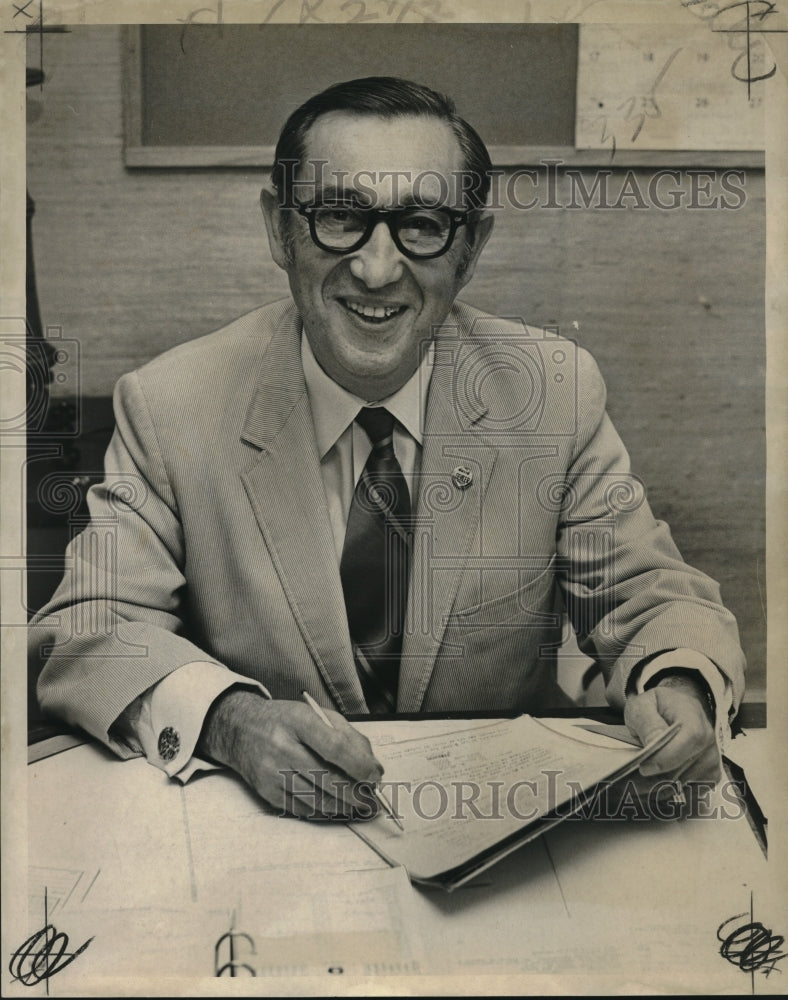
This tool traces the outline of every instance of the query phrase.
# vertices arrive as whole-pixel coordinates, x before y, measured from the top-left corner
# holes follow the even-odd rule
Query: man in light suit
[[[516,321],[495,319],[456,301],[492,232],[493,218],[485,209],[491,163],[482,141],[445,98],[421,86],[385,77],[339,84],[294,111],[280,136],[271,188],[263,191],[262,204],[273,258],[287,272],[293,299],[261,308],[212,335],[182,345],[121,379],[116,390],[116,430],[107,455],[105,482],[91,491],[91,526],[70,545],[65,581],[31,625],[32,642],[49,656],[38,685],[42,708],[92,733],[123,757],[142,753],[173,777],[218,764],[234,768],[264,799],[297,815],[314,814],[314,793],[304,802],[283,775],[323,773],[318,809],[340,815],[366,800],[345,780],[376,781],[382,772],[368,745],[343,716],[370,711],[432,712],[463,709],[547,712],[568,702],[556,681],[555,655],[561,636],[560,595],[584,650],[594,656],[605,676],[608,698],[644,742],[675,721],[680,730],[643,768],[644,773],[694,780],[718,777],[720,740],[742,695],[744,664],[733,617],[721,606],[717,584],[682,561],[665,525],[655,520],[605,409],[605,386],[591,357],[572,343]],[[305,690],[328,712],[330,728],[300,698]]]

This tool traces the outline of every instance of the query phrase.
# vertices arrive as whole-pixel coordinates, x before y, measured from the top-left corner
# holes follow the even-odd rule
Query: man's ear
[[[276,264],[281,268],[286,270],[288,261],[282,237],[281,228],[283,220],[277,196],[273,191],[263,188],[260,197],[260,202],[265,221],[271,255]]]
[[[494,215],[486,210],[473,225],[473,236],[466,245],[463,269],[461,275],[461,287],[467,284],[473,276],[480,255],[492,233],[494,225]]]

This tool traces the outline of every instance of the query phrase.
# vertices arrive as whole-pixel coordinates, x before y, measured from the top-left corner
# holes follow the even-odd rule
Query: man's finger
[[[644,776],[667,775],[677,775],[689,766],[693,766],[698,758],[705,752],[705,744],[699,745],[698,741],[683,728],[680,728],[665,745],[645,760],[640,766],[640,771]]]
[[[666,744],[641,763],[639,770],[643,776],[649,777],[661,774],[673,774],[694,760],[702,749],[693,745],[693,736],[682,727],[670,739]],[[652,690],[628,700],[625,707],[625,721],[644,746],[663,735],[669,724],[661,713],[656,690]]]
[[[287,760],[287,765],[283,768],[279,764],[278,783],[287,794],[297,794],[304,800],[311,799],[315,804],[316,814],[321,812],[330,815],[344,814],[349,816],[354,810],[365,811],[367,815],[374,815],[374,810],[369,803],[374,800],[367,783],[356,780],[323,759],[298,740],[293,739],[292,746],[286,748],[286,755],[278,755],[277,761]]]
[[[640,773],[645,776],[672,775],[688,772],[694,776],[698,772],[705,780],[714,769],[710,762],[717,752],[713,731],[697,700],[678,690],[656,688],[643,694],[632,697],[625,704],[625,720],[634,733],[645,744],[657,737],[670,725],[677,723],[680,727],[667,743],[640,765]]]
[[[331,721],[331,726],[326,725],[307,705],[296,705],[297,709],[303,709],[294,718],[295,732],[303,744],[325,761],[334,765],[352,779],[359,781],[379,781],[383,774],[383,767],[374,755],[369,741],[338,713],[331,711],[326,713]]]
[[[309,819],[325,819],[345,821],[355,818],[369,818],[375,813],[374,802],[370,806],[371,792],[367,797],[365,807],[360,806],[357,800],[347,801],[340,795],[338,786],[334,784],[334,776],[324,768],[314,768],[303,773],[287,769],[280,771],[276,778],[269,782],[264,792],[261,784],[257,791],[278,809],[287,814]],[[340,783],[347,785],[347,779],[339,779]]]
[[[369,739],[358,730],[339,713],[332,710],[327,710],[326,714],[331,721],[336,732],[342,734],[346,741],[343,747],[343,753],[348,753],[352,755],[352,771],[342,763],[343,770],[362,781],[378,782],[383,777],[384,771],[383,765],[376,758]],[[340,764],[339,760],[332,762]]]
[[[637,737],[644,746],[661,736],[668,725],[659,711],[655,689],[627,699],[624,709],[624,720],[633,735]]]

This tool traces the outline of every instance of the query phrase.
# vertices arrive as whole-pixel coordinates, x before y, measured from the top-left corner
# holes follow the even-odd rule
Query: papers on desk
[[[232,923],[216,944],[216,975],[240,977],[244,976],[373,975],[409,974],[421,971],[417,939],[405,915],[411,890],[403,868],[386,868],[343,872],[265,869],[245,873],[230,889],[239,902]]]
[[[402,831],[382,812],[372,821],[351,824],[353,830],[392,865],[404,865],[412,881],[454,889],[581,808],[602,781],[614,782],[634,769],[668,740],[675,730],[669,729],[644,748],[594,732],[524,715],[515,719],[497,720],[474,728],[463,727],[437,735],[416,736],[406,733],[400,742],[376,741],[374,730],[368,733],[386,772],[381,787],[402,819]]]
[[[66,996],[247,994],[253,983],[215,984],[215,977],[262,977],[257,993],[315,991],[327,996],[344,991],[367,995],[378,991],[464,994],[486,974],[518,976],[516,992],[760,993],[780,991],[779,963],[751,974],[722,957],[719,928],[730,934],[754,916],[776,935],[786,934],[781,883],[756,844],[746,819],[724,795],[710,799],[717,818],[639,822],[624,819],[561,823],[454,892],[415,890],[400,867],[391,867],[344,824],[307,822],[275,816],[229,774],[216,772],[181,786],[142,760],[119,762],[97,745],[85,745],[29,766],[29,894],[16,920],[8,920],[5,996]],[[399,754],[414,738],[483,733],[490,721],[399,721],[370,722],[359,726],[383,753]],[[48,924],[76,957],[37,987],[8,979],[42,962],[42,945],[24,946]],[[550,720],[554,732],[600,750],[617,746],[601,734],[576,729],[587,720]],[[768,746],[752,736],[752,750],[763,747],[760,762],[769,766]],[[419,976],[459,976],[451,986]],[[497,992],[498,981],[488,980],[480,992]],[[624,758],[634,749],[622,744]]]
[[[214,773],[180,786],[143,760],[117,761],[93,744],[34,763],[29,769],[31,829],[28,877],[27,923],[19,923],[12,946],[18,948],[48,925],[67,937],[70,950],[88,946],[52,980],[57,990],[83,996],[92,977],[225,977],[260,976],[360,974],[408,974],[419,969],[419,955],[411,933],[406,896],[413,892],[403,869],[391,869],[342,824],[309,823],[277,816],[231,774]],[[27,970],[41,947],[38,937],[29,957],[20,953],[20,970]],[[44,995],[45,981],[33,995]]]

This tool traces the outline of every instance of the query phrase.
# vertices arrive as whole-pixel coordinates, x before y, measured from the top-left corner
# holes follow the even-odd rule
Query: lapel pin
[[[452,480],[455,487],[461,490],[467,489],[471,484],[473,480],[473,475],[470,469],[464,466],[456,466],[452,473]]]

